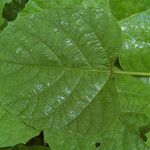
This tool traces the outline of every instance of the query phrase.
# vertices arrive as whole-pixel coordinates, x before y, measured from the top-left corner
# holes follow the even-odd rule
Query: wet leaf
[[[150,62],[149,64],[150,56],[150,51],[149,53],[150,45],[150,10],[148,10],[146,11],[141,13],[124,20],[123,19],[120,23],[122,29],[123,35],[123,40],[124,40],[122,49],[120,52],[120,63],[124,70],[128,71],[141,72],[145,72],[149,73],[150,71]]]
[[[110,78],[112,66],[117,56],[117,50],[121,44],[117,38],[119,37],[121,42],[120,33],[120,29],[114,18],[101,7],[98,8],[84,7],[65,9],[66,8],[57,7],[52,10],[48,10],[22,17],[18,17],[14,23],[9,24],[0,37],[0,51],[1,55],[0,62],[1,74],[0,78],[1,88],[0,90],[2,106],[9,112],[19,117],[27,124],[41,130],[48,128],[55,130],[69,128],[71,134],[92,135],[109,127],[117,115],[117,104],[116,91]],[[104,86],[111,83],[111,86],[106,90],[115,97],[110,97],[105,94],[107,101],[103,100],[103,95],[101,92]],[[78,128],[76,128],[76,122],[78,122]],[[108,110],[105,114],[104,112]]]
[[[112,12],[113,15],[119,20],[121,20],[127,18],[132,15],[142,12],[150,8],[150,1],[148,0],[109,0],[110,8]]]

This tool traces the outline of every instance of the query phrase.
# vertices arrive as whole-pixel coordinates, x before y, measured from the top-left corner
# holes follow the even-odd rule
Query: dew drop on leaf
[[[68,47],[69,46],[73,45],[73,43],[70,39],[66,39],[65,43]]]
[[[23,49],[19,47],[19,48],[16,49],[16,53],[18,54],[23,52]]]
[[[56,28],[54,28],[54,32],[57,32],[59,30]]]

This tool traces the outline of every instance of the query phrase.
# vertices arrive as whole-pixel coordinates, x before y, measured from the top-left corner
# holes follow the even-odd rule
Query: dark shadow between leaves
[[[146,133],[150,132],[150,125],[145,125],[147,126],[143,126],[139,128],[140,138],[145,142],[147,142],[148,138],[147,139]]]
[[[114,65],[118,68],[118,69],[123,70],[123,69],[120,64],[118,56],[117,58]]]
[[[27,141],[25,145],[27,146],[40,145],[38,146],[51,147],[46,143],[45,142],[44,137],[44,133],[42,130],[41,133],[39,135],[32,138],[28,141]]]
[[[96,142],[95,145],[96,148],[100,148],[101,144],[100,142]]]
[[[19,0],[21,1],[16,0],[12,0],[12,2],[8,3],[6,3],[4,9],[3,7],[2,17],[5,19],[2,25],[1,26],[1,31],[6,27],[9,21],[14,21],[17,17],[18,13],[23,9],[24,9],[26,4],[29,0]]]

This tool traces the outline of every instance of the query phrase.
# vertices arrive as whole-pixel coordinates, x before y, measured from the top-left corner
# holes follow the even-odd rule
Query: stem
[[[133,72],[121,71],[113,70],[113,73],[116,74],[130,75],[137,76],[141,76],[150,77],[150,73],[146,72]]]

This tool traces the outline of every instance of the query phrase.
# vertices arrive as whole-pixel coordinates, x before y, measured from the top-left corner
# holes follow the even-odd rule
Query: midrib
[[[150,77],[150,72],[134,72],[128,71],[112,70],[113,71],[107,70],[94,69],[90,68],[71,68],[63,66],[56,66],[52,67],[54,66],[50,66],[47,64],[25,64],[16,62],[8,61],[1,60],[0,63],[9,63],[7,64],[11,63],[9,64],[20,65],[26,67],[47,67],[51,68],[64,69],[70,71],[68,70],[73,71],[77,71],[92,72],[98,72],[112,74],[128,75],[137,76]]]

